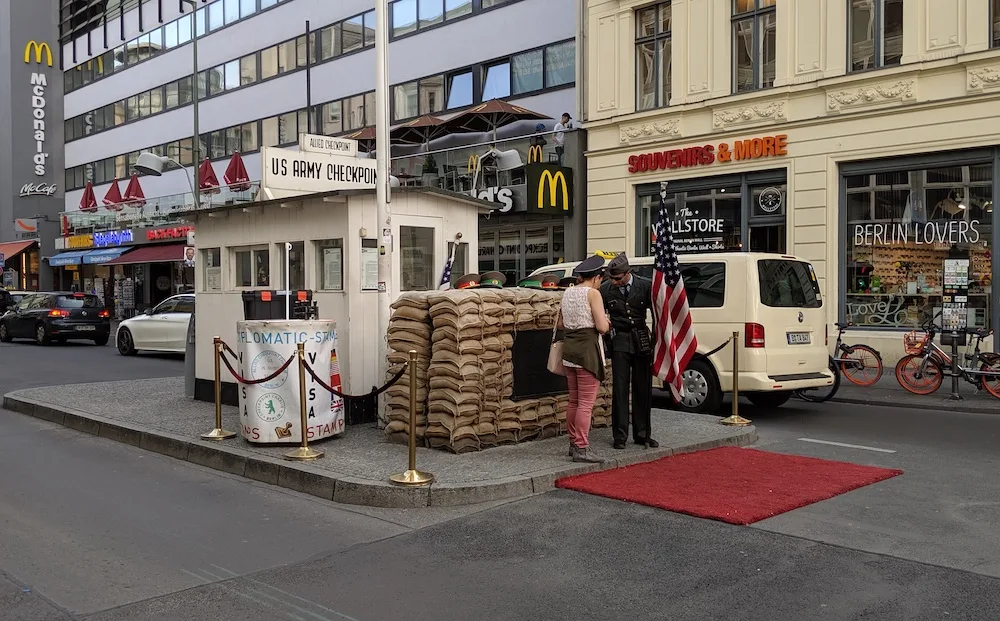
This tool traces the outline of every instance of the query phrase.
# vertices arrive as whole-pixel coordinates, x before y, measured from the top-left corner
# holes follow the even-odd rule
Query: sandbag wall
[[[522,331],[553,329],[562,293],[518,288],[434,292],[423,294],[408,294],[396,302],[389,333],[390,365],[400,365],[402,348],[417,349],[421,358],[417,368],[418,381],[428,380],[418,395],[418,441],[432,448],[441,448],[460,453],[558,435],[565,432],[565,415],[569,398],[567,394],[515,401],[510,399],[513,387],[513,347],[516,334]],[[408,388],[404,399],[399,392],[390,391],[387,432],[390,440],[406,440],[404,403],[408,408]],[[610,375],[609,371],[594,408],[593,427],[607,427],[610,423]],[[542,358],[547,357],[547,350],[536,353]]]
[[[387,334],[388,342],[388,379],[393,377],[407,365],[410,350],[417,350],[418,359],[414,369],[407,369],[398,382],[386,390],[380,423],[384,426],[389,441],[407,442],[410,411],[410,373],[415,371],[417,379],[417,434],[418,444],[422,443],[427,423],[428,370],[430,366],[432,326],[430,319],[429,292],[415,292],[402,294],[393,305]]]

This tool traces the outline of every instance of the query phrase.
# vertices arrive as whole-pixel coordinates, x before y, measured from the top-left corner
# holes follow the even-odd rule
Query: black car
[[[0,315],[11,309],[15,305],[17,300],[5,289],[0,289]]]
[[[0,318],[0,341],[9,342],[16,338],[34,339],[39,345],[46,345],[53,341],[62,343],[68,340],[91,340],[102,346],[108,343],[110,332],[110,316],[100,299],[94,294],[58,292],[29,293]]]

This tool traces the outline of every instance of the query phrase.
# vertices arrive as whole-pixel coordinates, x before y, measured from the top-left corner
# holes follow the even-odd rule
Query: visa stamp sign
[[[372,189],[376,188],[377,170],[375,160],[336,155],[327,155],[269,147],[263,147],[262,152],[262,189],[277,191],[285,195],[320,193],[338,190],[361,189]]]

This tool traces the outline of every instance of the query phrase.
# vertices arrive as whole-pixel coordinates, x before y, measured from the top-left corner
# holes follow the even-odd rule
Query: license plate
[[[787,340],[788,344],[792,345],[797,344],[811,344],[811,337],[809,333],[801,332],[788,332],[787,335]]]
[[[96,330],[96,326],[78,326],[76,329],[79,331],[92,331]]]

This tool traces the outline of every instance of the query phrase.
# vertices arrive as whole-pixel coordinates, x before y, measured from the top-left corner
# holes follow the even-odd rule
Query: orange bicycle
[[[861,344],[853,345],[843,345],[842,338],[845,330],[855,324],[851,323],[835,323],[838,332],[833,359],[846,379],[857,386],[867,387],[875,384],[883,376],[883,362],[879,352],[870,346]]]
[[[981,352],[980,348],[981,342],[993,334],[993,330],[963,330],[972,337],[960,361],[956,360],[934,343],[934,337],[942,329],[933,322],[938,315],[922,325],[923,335],[911,332],[904,336],[904,345],[907,355],[900,359],[895,368],[896,377],[901,386],[913,394],[928,395],[939,389],[945,376],[955,372],[978,390],[984,389],[996,398],[1000,398],[1000,354]]]

